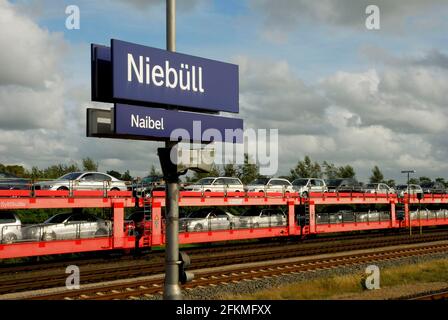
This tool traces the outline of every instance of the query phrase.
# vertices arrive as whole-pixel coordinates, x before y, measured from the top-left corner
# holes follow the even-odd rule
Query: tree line
[[[33,166],[30,170],[20,165],[4,165],[0,163],[0,172],[9,173],[19,177],[28,178],[35,180],[44,179],[55,179],[69,172],[86,171],[98,171],[99,164],[89,157],[81,159],[81,164],[74,162],[70,164],[56,164],[43,169]],[[349,165],[336,166],[335,164],[325,161],[321,163],[314,161],[307,155],[303,160],[299,160],[294,168],[290,169],[289,174],[281,177],[292,181],[298,178],[323,178],[327,179],[344,178],[356,178],[356,173],[353,167]],[[205,177],[212,176],[218,176],[237,177],[245,184],[263,176],[259,172],[259,166],[252,162],[248,154],[244,154],[244,164],[236,165],[231,163],[221,166],[213,165],[210,173],[195,173],[185,178],[187,182],[193,182]],[[378,166],[373,166],[369,180],[370,183],[385,183],[392,187],[396,185],[395,179],[386,179]],[[107,173],[121,180],[129,181],[133,179],[128,169],[122,173],[115,170],[108,170]],[[411,184],[419,184],[432,181],[429,177],[422,176],[422,177],[409,179]],[[162,174],[153,164],[147,174],[153,176],[162,176]],[[448,187],[448,181],[441,177],[434,179]]]

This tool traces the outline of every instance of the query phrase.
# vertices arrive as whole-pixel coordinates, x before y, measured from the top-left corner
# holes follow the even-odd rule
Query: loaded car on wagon
[[[191,213],[186,217],[180,219],[179,223],[179,227],[180,231],[190,232],[193,231],[219,230],[230,229],[234,229],[236,225],[236,217],[230,213],[225,211],[220,208],[203,208],[199,210]]]
[[[239,227],[244,228],[272,227],[275,226],[286,226],[287,222],[286,214],[280,209],[259,209],[252,207],[241,215],[239,218]]]
[[[360,184],[356,179],[352,178],[339,178],[337,179],[328,179],[326,180],[326,184],[328,188],[328,192],[362,192],[362,188]]]
[[[36,190],[99,190],[122,191],[129,190],[125,182],[105,173],[88,171],[90,172],[73,172],[66,174],[55,180],[39,182],[34,185]]]
[[[206,177],[208,178],[203,178],[199,180],[193,184],[189,185],[184,188],[185,191],[210,192],[244,192],[244,186],[240,179],[232,177]]]
[[[249,192],[282,192],[287,193],[294,192],[293,186],[287,179],[279,178],[257,178],[250,183],[246,186],[245,190]]]
[[[12,243],[18,240],[21,240],[22,236],[22,225],[21,221],[18,216],[14,213],[9,211],[0,211],[0,243]]]
[[[304,197],[308,197],[309,193],[312,192],[318,192],[322,193],[328,191],[328,187],[327,187],[324,179],[310,178],[297,178],[299,179],[295,179],[292,183],[293,189],[300,194],[300,196]]]
[[[4,172],[0,172],[0,190],[30,190],[31,184],[31,179],[21,178],[12,174]]]
[[[406,192],[407,194],[409,189],[409,194],[412,195],[423,194],[423,191],[420,185],[413,184],[409,184],[409,186],[405,184],[401,184],[396,186],[396,190],[397,194],[399,197],[403,197]]]
[[[102,219],[94,215],[86,213],[72,213],[70,212],[57,214],[42,223],[23,228],[23,239],[28,240],[43,241],[68,239],[87,238],[106,236],[110,235],[112,225],[111,221]]]
[[[441,194],[446,192],[444,184],[440,182],[434,181],[433,182],[429,181],[428,182],[424,182],[420,184],[420,185],[422,189],[423,193],[434,193]]]
[[[391,194],[395,193],[395,189],[388,186],[387,184],[383,183],[368,183],[364,188],[364,192],[367,193],[387,194]]]

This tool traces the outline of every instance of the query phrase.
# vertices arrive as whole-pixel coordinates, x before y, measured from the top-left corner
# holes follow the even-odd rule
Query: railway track
[[[448,251],[448,244],[438,244],[407,248],[382,250],[374,252],[351,254],[346,254],[328,258],[321,258],[290,262],[279,262],[271,261],[261,265],[240,265],[227,271],[219,270],[200,272],[193,281],[183,286],[184,289],[191,289],[203,286],[214,286],[243,281],[247,281],[290,274],[337,268],[404,258],[444,252]],[[28,299],[35,300],[102,300],[150,298],[157,294],[161,293],[163,286],[163,278],[148,280],[140,280],[124,284],[117,284],[101,286],[102,287],[77,290],[31,297]]]
[[[444,240],[448,240],[448,233],[436,233],[412,237],[406,236],[398,236],[380,237],[372,239],[359,239],[347,241],[339,241],[329,246],[319,243],[312,243],[307,246],[300,244],[284,244],[280,246],[266,248],[260,247],[255,251],[253,247],[227,252],[217,253],[213,255],[202,252],[200,254],[192,255],[192,266],[196,269],[210,268],[243,263],[264,261],[269,260],[291,258],[321,254],[325,254],[373,248],[379,248],[387,246],[427,242]],[[107,266],[90,270],[83,270],[81,267],[81,282],[85,284],[146,276],[164,273],[164,266],[163,261],[155,262],[147,261],[144,263],[129,265],[113,266]],[[11,279],[7,279],[0,281],[0,294],[4,294],[18,292],[65,286],[66,275],[65,269],[57,273],[52,273],[36,276],[24,276],[20,278]]]
[[[20,263],[0,263],[0,277],[4,275],[43,270],[50,271],[48,270],[62,269],[69,265],[76,265],[80,267],[90,265],[95,265],[106,264],[125,261],[131,261],[146,260],[159,257],[164,257],[164,250],[146,252],[136,255],[129,254],[125,255],[120,253],[112,254],[108,253],[102,258],[96,257],[101,253],[97,253],[93,256],[89,258],[65,258],[47,261],[30,262]],[[265,242],[261,241],[246,243],[214,244],[210,247],[197,247],[182,249],[189,254],[212,254],[226,251],[236,249],[236,250],[249,249],[266,248],[270,247],[281,246],[292,240],[282,239],[278,241],[269,241]],[[316,238],[303,239],[299,242],[305,244],[314,243],[322,243],[369,238],[377,238],[391,236],[395,235],[385,235],[382,233],[369,233],[367,234],[360,234],[328,236]],[[425,234],[441,233],[446,232],[448,233],[448,229],[439,228],[435,230],[426,230]],[[400,230],[398,234],[407,234],[408,230]]]
[[[432,292],[428,293],[428,292],[413,296],[413,297],[407,299],[410,300],[448,300],[448,288],[446,288],[435,292]]]

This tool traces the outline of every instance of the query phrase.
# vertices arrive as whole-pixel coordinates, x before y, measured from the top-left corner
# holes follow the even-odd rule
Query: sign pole
[[[183,298],[179,284],[179,244],[178,240],[179,210],[178,200],[179,194],[179,180],[177,170],[172,171],[165,175],[166,187],[166,237],[165,260],[165,273],[164,296],[164,300],[179,300]],[[176,50],[175,17],[176,4],[175,0],[166,0],[166,34],[167,50],[173,52]],[[176,142],[167,141],[164,146],[170,150],[176,146]]]

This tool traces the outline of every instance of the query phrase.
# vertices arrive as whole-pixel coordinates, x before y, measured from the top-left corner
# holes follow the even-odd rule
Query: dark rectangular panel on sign
[[[133,104],[145,104],[152,103],[183,107],[193,110],[197,110],[217,112],[221,111],[239,113],[239,88],[238,69],[237,65],[167,51],[113,39],[111,43],[112,54],[113,100]]]
[[[243,120],[234,118],[206,115],[204,114],[162,109],[141,107],[121,104],[115,104],[114,112],[115,112],[114,130],[116,135],[123,136],[127,135],[144,137],[148,140],[169,140],[172,135],[176,136],[176,142],[179,137],[184,137],[183,141],[207,142],[216,141],[235,143],[243,143]]]
[[[101,45],[93,44],[91,46],[91,97],[92,101],[107,102],[113,102],[112,95],[112,73],[111,52],[110,47],[105,46]]]

